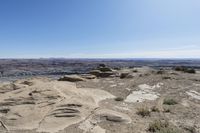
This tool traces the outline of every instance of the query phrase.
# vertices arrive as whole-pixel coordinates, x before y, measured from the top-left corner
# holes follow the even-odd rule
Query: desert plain
[[[13,80],[3,80],[0,84],[0,132],[3,133],[200,133],[200,71],[196,68],[195,73],[178,70],[171,68],[167,68],[157,69],[149,66],[133,67],[124,67],[116,68],[110,67],[104,64],[99,64],[91,70],[85,73],[70,74],[60,75],[53,78],[48,76],[37,75]]]

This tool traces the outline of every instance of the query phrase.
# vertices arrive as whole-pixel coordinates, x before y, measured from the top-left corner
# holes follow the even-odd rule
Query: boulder
[[[113,72],[103,72],[99,70],[93,70],[89,73],[96,76],[97,77],[106,78],[107,77],[111,77],[109,76],[116,74]]]
[[[131,118],[127,115],[122,113],[111,110],[105,109],[101,109],[97,111],[96,114],[96,115],[100,117],[100,121],[108,121],[118,123],[129,123],[131,122]]]
[[[98,65],[97,70],[100,70],[102,72],[111,72],[112,70],[112,69],[108,67],[104,64],[99,64],[99,67]]]
[[[109,77],[115,74],[114,72],[101,72],[100,75],[100,77],[104,78]]]
[[[66,75],[57,80],[60,81],[67,81],[72,82],[85,81],[85,79],[77,75]]]
[[[100,70],[102,72],[111,72],[113,70],[111,68],[107,67],[99,67],[98,70]]]
[[[89,73],[92,75],[96,75],[94,76],[104,78],[109,77],[115,75],[115,71],[114,73],[113,70],[110,68],[105,66],[105,64],[100,64],[97,68],[96,70],[93,70]]]
[[[95,79],[97,77],[95,75],[89,74],[82,74],[81,77],[87,79]]]
[[[91,76],[92,75],[95,75],[96,77],[100,77],[101,71],[99,70],[94,70],[90,71]]]
[[[133,77],[130,73],[126,72],[125,73],[121,73],[120,76],[121,79],[128,78],[133,78]]]

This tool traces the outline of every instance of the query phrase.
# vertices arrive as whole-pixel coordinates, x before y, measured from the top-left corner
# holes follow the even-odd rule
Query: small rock
[[[27,81],[23,81],[25,82],[20,83],[25,85],[32,86],[33,84],[33,82]]]
[[[112,122],[128,123],[132,122],[131,121],[130,117],[128,115],[118,112],[106,109],[103,109],[96,112],[96,114],[100,116],[100,120],[104,120]]]
[[[123,122],[124,121],[121,117],[117,116],[106,116],[106,120],[113,122]]]

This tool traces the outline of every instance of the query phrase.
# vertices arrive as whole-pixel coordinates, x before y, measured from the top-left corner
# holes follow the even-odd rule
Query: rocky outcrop
[[[82,74],[81,77],[87,79],[95,79],[97,77],[95,75],[89,74]]]
[[[85,81],[85,79],[80,76],[76,75],[66,75],[57,80],[60,81],[67,81],[72,82]]]
[[[57,131],[63,130],[67,127],[71,125],[76,124],[82,121],[91,115],[91,114],[95,109],[100,107],[99,102],[109,98],[114,98],[116,97],[107,92],[99,89],[83,88],[77,88],[75,83],[54,81],[50,80],[37,79],[29,80],[29,82],[35,83],[30,86],[21,84],[17,90],[11,89],[2,94],[0,92],[0,114],[3,118],[0,122],[2,122],[6,128],[0,132],[8,132],[5,130],[12,130],[10,131],[19,130],[34,130],[38,132],[56,133]],[[5,84],[4,86],[12,87],[12,84]],[[17,83],[22,83],[25,81],[21,81]]]
[[[101,66],[97,67],[97,69],[90,71],[90,74],[95,75],[97,77],[99,77],[104,78],[109,77],[113,75],[115,75],[115,73],[111,68],[107,67],[104,65],[99,65]]]
[[[121,73],[120,76],[121,79],[128,78],[133,78],[133,75],[129,74],[131,73],[125,72],[123,73]]]
[[[115,73],[111,71],[112,72],[103,72],[99,70],[93,70],[89,73],[96,76],[97,77],[99,77],[104,78],[109,77],[113,75],[115,75]]]
[[[128,115],[121,113],[111,110],[107,109],[101,109],[100,111],[99,109],[96,113],[96,115],[100,117],[100,120],[104,121],[108,121],[120,123],[130,123],[131,121],[130,117]]]
[[[102,72],[111,72],[113,70],[111,68],[107,67],[99,67],[98,70],[100,70]]]

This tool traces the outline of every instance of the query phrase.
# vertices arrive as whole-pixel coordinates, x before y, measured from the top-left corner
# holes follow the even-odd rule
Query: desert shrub
[[[130,66],[127,68],[132,69],[134,68],[134,66]]]
[[[121,80],[122,79],[126,78],[129,74],[130,73],[121,73],[120,76]]]
[[[132,71],[135,73],[137,73],[139,71],[135,69],[135,70]]]
[[[151,132],[158,133],[182,133],[175,127],[170,125],[168,121],[164,120],[166,121],[156,120],[155,121],[149,124],[149,128],[147,129]]]
[[[166,128],[170,125],[169,124],[167,121],[155,120],[155,121],[149,124],[149,128],[147,129],[151,132],[154,132],[159,131],[164,128]]]
[[[197,133],[195,127],[193,126],[188,126],[183,128],[190,133]]]
[[[124,98],[120,97],[118,97],[114,99],[116,100],[114,101],[124,101]]]
[[[164,74],[165,72],[165,71],[161,69],[162,70],[159,70],[155,73],[158,74]]]
[[[11,110],[8,108],[1,108],[0,111],[0,113],[7,113]]]
[[[24,81],[23,83],[22,81],[22,84],[31,86],[32,84],[33,86],[33,82],[28,81]]]
[[[185,69],[185,67],[181,66],[177,66],[173,69],[176,71],[184,71]]]
[[[178,66],[173,69],[176,71],[182,71],[182,72],[195,74],[196,73],[195,69],[191,68],[189,68],[182,66]]]
[[[161,78],[163,79],[172,79],[172,78],[168,76],[164,76],[164,77]]]
[[[164,112],[166,113],[170,113],[172,111],[168,108],[164,108]]]
[[[155,106],[154,105],[151,109],[152,112],[160,112],[159,109]]]
[[[173,105],[178,104],[176,100],[172,99],[164,99],[163,105],[164,104],[169,105]]]
[[[150,116],[151,113],[148,108],[138,108],[137,113],[136,111],[137,114],[143,116],[141,117]]]
[[[183,133],[181,131],[175,128],[171,128],[169,127],[167,128],[163,128],[159,131],[155,132],[158,133]]]
[[[106,67],[106,65],[104,64],[99,64],[99,67]]]
[[[98,70],[100,70],[102,72],[108,72],[112,71],[112,69],[107,67],[99,67]]]
[[[121,70],[121,68],[117,67],[112,68],[115,70]]]
[[[189,69],[185,72],[195,74],[197,72],[195,70],[191,68],[192,69]]]

